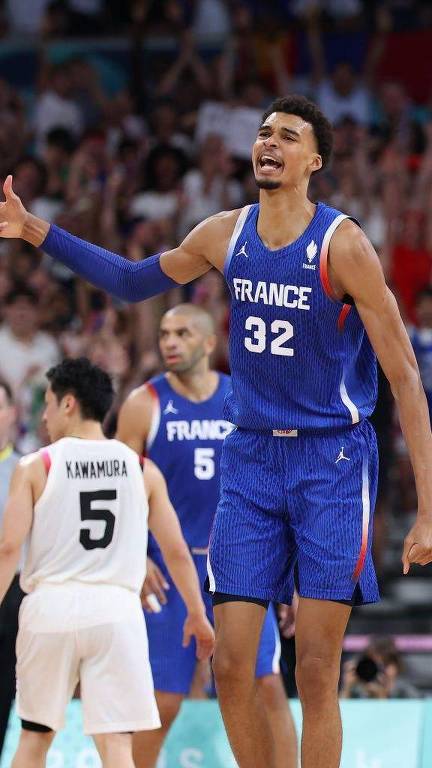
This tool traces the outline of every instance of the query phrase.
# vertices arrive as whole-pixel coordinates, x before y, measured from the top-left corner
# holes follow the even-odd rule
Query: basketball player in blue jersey
[[[230,742],[240,768],[274,768],[271,730],[257,696],[254,672],[261,629],[269,600],[289,601],[295,577],[300,598],[296,624],[297,682],[303,710],[302,768],[337,768],[340,763],[342,732],[337,693],[342,642],[352,605],[379,600],[371,553],[371,534],[377,475],[376,439],[367,419],[376,404],[375,352],[391,385],[414,470],[418,496],[418,516],[403,545],[403,572],[407,574],[412,563],[426,564],[432,561],[432,439],[427,404],[415,357],[393,295],[387,287],[377,255],[358,224],[340,212],[307,198],[310,178],[330,161],[332,128],[317,106],[302,97],[291,96],[276,100],[265,113],[251,154],[260,204],[210,217],[192,230],[179,247],[136,264],[79,239],[27,213],[12,189],[12,177],[7,178],[4,187],[6,200],[0,212],[0,233],[6,237],[20,237],[42,249],[97,285],[122,298],[136,301],[199,277],[213,266],[225,274],[232,297],[230,340],[232,392],[226,400],[225,417],[238,427],[224,442],[221,469],[221,497],[211,536],[208,571],[216,624],[216,646],[213,664],[219,698]]]
[[[139,454],[143,452],[156,463],[166,480],[170,498],[179,518],[183,534],[189,546],[203,587],[206,577],[206,562],[210,532],[219,497],[221,452],[224,439],[231,431],[232,425],[223,418],[224,399],[230,388],[230,377],[210,369],[210,358],[216,343],[213,320],[205,310],[192,304],[181,304],[167,312],[160,323],[159,348],[167,373],[154,378],[131,393],[120,410],[117,437]],[[154,768],[164,739],[191,687],[196,665],[196,654],[193,644],[186,648],[181,644],[185,610],[181,598],[170,577],[156,541],[150,535],[149,544],[148,576],[152,572],[151,591],[156,591],[162,603],[162,611],[147,614],[146,620],[151,664],[162,728],[152,732],[136,734],[134,738],[134,757],[137,768]],[[277,768],[297,768],[296,735],[279,671],[280,641],[274,611],[271,606],[265,620],[257,656],[256,673],[258,687],[273,730]],[[213,620],[211,598],[205,591],[203,597],[206,604],[209,620]],[[169,588],[165,597],[164,582]]]

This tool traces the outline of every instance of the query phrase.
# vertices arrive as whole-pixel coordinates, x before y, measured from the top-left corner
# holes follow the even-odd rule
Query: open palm
[[[12,185],[12,176],[8,175],[4,183],[3,189],[5,201],[0,203],[0,236],[6,238],[17,238],[21,237],[27,213],[20,199],[13,190]]]

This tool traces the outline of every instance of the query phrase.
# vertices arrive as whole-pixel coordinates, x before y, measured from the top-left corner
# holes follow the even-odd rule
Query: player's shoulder
[[[157,389],[159,384],[164,379],[163,375],[153,378],[135,388],[130,391],[125,400],[122,407],[123,409],[127,408],[130,411],[140,410],[144,407],[152,404],[157,396]]]
[[[195,227],[193,233],[196,237],[203,236],[213,235],[223,239],[230,238],[234,230],[238,220],[244,208],[238,208],[232,210],[219,212],[208,217]]]
[[[361,258],[370,254],[373,250],[371,243],[359,224],[356,220],[347,217],[341,221],[333,233],[330,244],[330,248],[332,255],[342,254],[346,260],[350,256],[357,259]]]

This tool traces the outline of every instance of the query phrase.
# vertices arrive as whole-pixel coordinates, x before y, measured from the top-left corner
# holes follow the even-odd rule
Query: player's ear
[[[73,411],[76,404],[76,398],[71,394],[66,394],[63,399],[63,407],[66,413],[70,414]]]
[[[315,172],[321,169],[322,165],[322,159],[321,155],[317,154],[314,154],[311,164],[311,173]]]
[[[211,355],[214,351],[216,347],[217,342],[217,338],[216,334],[210,334],[206,339],[206,350],[207,354]]]

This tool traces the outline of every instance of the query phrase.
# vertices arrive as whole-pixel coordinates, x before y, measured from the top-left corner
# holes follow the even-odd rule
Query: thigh
[[[298,484],[290,512],[290,517],[296,532],[298,547],[296,576],[299,596],[325,600],[347,601],[353,604],[360,604],[377,601],[379,597],[376,577],[371,554],[371,542],[378,470],[376,445],[373,429],[366,421],[357,427],[338,434],[322,437],[300,438],[298,453],[304,475]]]
[[[278,441],[268,436],[236,429],[224,442],[221,464],[221,494],[212,529],[208,562],[208,591],[269,600],[290,601],[290,595],[284,592],[295,546],[289,523],[285,515],[284,469]]]
[[[17,712],[21,719],[43,725],[57,731],[64,727],[65,711],[78,681],[79,662],[74,633],[70,632],[55,633],[33,632],[28,627],[20,627],[17,639]]]
[[[134,732],[140,730],[151,730],[161,726],[155,699],[153,682],[148,655],[148,648],[145,624],[137,598],[136,612],[129,620],[82,629],[77,633],[81,657],[81,666],[80,673],[84,728],[85,733],[90,734],[121,732]]]
[[[324,669],[336,669],[338,673],[344,635],[351,611],[351,607],[334,601],[318,600],[306,598],[299,598],[299,604],[296,619],[296,632],[295,636],[297,667],[312,661],[319,663]]]
[[[280,665],[281,647],[279,629],[275,612],[274,606],[270,604],[266,615],[261,634],[258,650],[256,666],[256,676],[258,678],[273,674],[278,674],[280,671]]]

